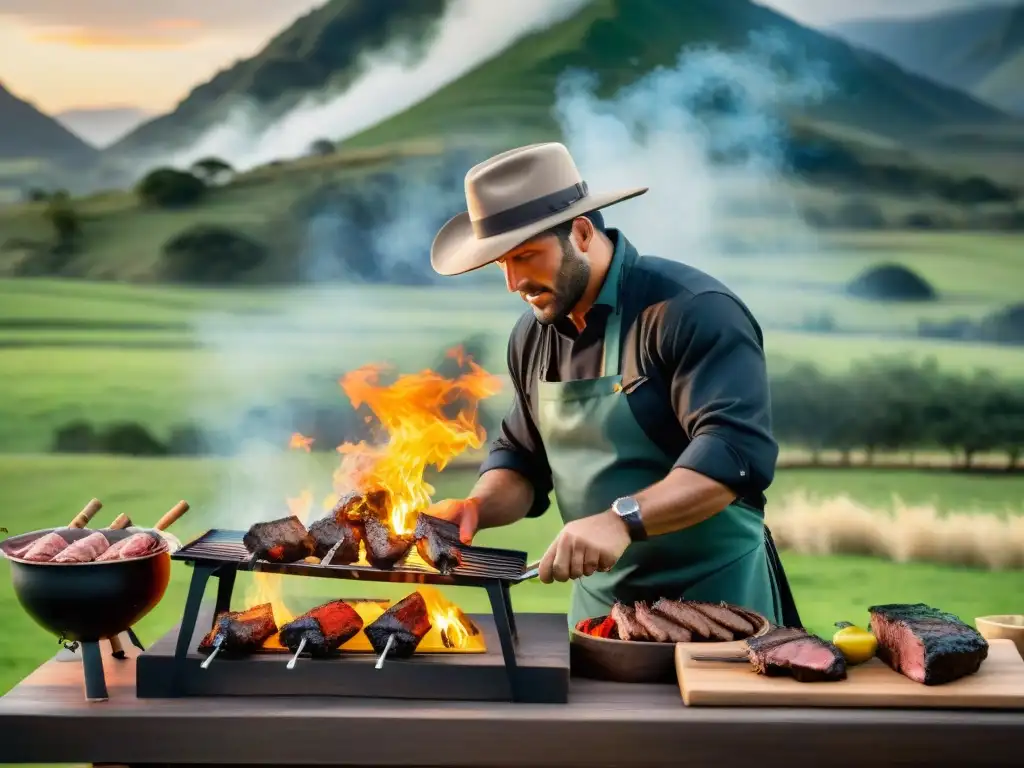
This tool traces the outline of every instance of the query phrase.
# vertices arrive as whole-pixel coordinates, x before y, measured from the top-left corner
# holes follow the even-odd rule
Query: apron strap
[[[783,624],[787,627],[799,628],[803,627],[790,586],[769,528],[765,524],[764,535],[769,569],[773,575],[779,591]]]
[[[602,356],[602,376],[618,376],[620,372],[621,351],[620,346],[622,320],[621,301],[608,318],[605,332]],[[609,350],[611,350],[611,360],[609,360]]]

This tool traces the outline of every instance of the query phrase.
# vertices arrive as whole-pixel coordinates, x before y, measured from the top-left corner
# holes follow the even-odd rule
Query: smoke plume
[[[517,0],[508,3],[491,0],[452,0],[438,24],[438,32],[423,57],[410,66],[401,52],[391,48],[365,55],[362,73],[341,95],[322,103],[309,99],[266,130],[255,129],[256,108],[240,108],[228,119],[172,159],[172,164],[185,167],[207,155],[224,158],[241,170],[279,159],[305,155],[313,141],[323,138],[342,140],[401,112],[495,56],[525,36],[567,18],[589,0]]]

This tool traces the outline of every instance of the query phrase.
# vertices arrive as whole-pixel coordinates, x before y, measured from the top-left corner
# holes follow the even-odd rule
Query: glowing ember
[[[311,447],[314,442],[313,438],[306,437],[298,433],[294,433],[290,439],[289,447],[292,449],[305,450],[307,453],[311,452]]]

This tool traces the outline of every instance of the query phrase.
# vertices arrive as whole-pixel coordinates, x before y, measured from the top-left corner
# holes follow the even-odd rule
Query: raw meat
[[[388,655],[397,658],[407,658],[414,653],[419,644],[432,627],[424,597],[418,592],[414,592],[391,607],[369,625],[364,630],[375,652],[380,655],[384,650],[390,637],[395,637]]]
[[[916,682],[928,685],[944,684],[977,672],[988,653],[988,643],[977,631],[953,615],[920,603],[916,604],[890,604],[869,607],[871,628],[878,642],[877,655],[890,667]]]
[[[59,533],[51,532],[37,539],[18,555],[21,559],[33,562],[49,562],[59,553],[68,547],[68,543]]]
[[[846,662],[842,654],[836,646],[801,629],[789,628],[779,628],[759,637],[747,639],[748,657],[756,672],[768,676],[790,676],[800,682],[815,682],[838,681],[846,678]]]
[[[426,514],[420,514],[417,519],[414,534],[417,550],[424,560],[443,574],[449,573],[461,564],[462,556],[458,525]]]
[[[691,632],[665,617],[656,613],[643,601],[637,601],[634,606],[634,611],[636,620],[653,640],[660,642],[689,642],[692,638]]]
[[[123,560],[141,557],[154,553],[161,548],[163,543],[161,539],[148,533],[138,533],[127,537],[110,546],[103,554],[96,558],[96,562],[102,562],[116,560]]]
[[[615,623],[619,639],[624,640],[643,641],[651,639],[644,627],[638,621],[634,609],[617,601],[612,607],[609,615]]]
[[[243,538],[243,543],[248,551],[260,559],[276,562],[296,562],[314,554],[315,544],[302,522],[295,515],[270,521],[253,524]]]
[[[104,534],[97,531],[69,545],[58,553],[51,561],[55,563],[78,564],[92,562],[106,551],[110,545]]]
[[[306,641],[304,647],[314,657],[328,656],[353,637],[363,628],[363,620],[351,605],[338,599],[316,607],[282,627],[280,633],[280,641],[293,652],[297,651],[303,639]]]

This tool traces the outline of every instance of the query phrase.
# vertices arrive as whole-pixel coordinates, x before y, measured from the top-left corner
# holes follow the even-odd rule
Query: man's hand
[[[465,499],[450,499],[439,502],[430,506],[424,513],[458,524],[461,542],[467,545],[471,544],[473,538],[479,527],[479,501],[473,497]]]
[[[547,550],[539,565],[538,578],[542,583],[561,582],[590,575],[598,571],[607,571],[617,562],[631,541],[627,528],[621,519],[612,510],[570,522],[566,524]]]

